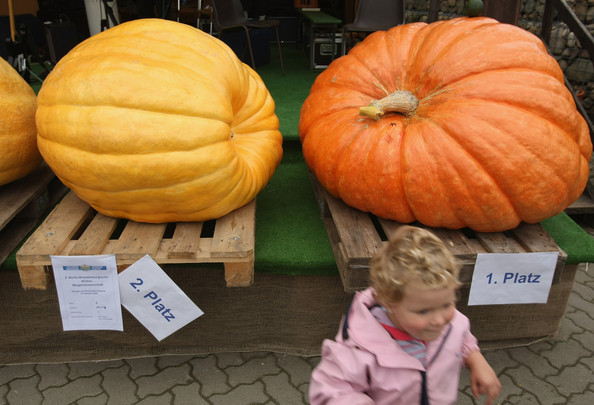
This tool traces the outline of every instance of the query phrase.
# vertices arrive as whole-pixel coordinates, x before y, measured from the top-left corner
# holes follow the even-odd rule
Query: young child
[[[429,231],[411,226],[402,226],[395,233],[385,248],[370,261],[370,288],[356,294],[343,320],[335,341],[325,340],[322,347],[322,360],[312,373],[309,391],[311,405],[324,404],[431,405],[454,404],[458,393],[460,370],[464,364],[469,368],[472,391],[475,397],[486,394],[486,404],[490,405],[500,393],[501,385],[495,373],[480,352],[475,337],[471,334],[469,319],[455,309],[459,267],[457,261],[441,241]]]

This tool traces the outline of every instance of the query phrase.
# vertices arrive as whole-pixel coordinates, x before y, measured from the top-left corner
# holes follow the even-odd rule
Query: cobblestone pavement
[[[223,404],[227,405],[242,404],[307,404],[307,390],[312,369],[319,362],[319,357],[302,357],[273,353],[227,353],[202,356],[169,356],[100,362],[57,364],[39,364],[0,366],[0,404],[25,405],[41,404],[56,405],[70,404],[83,405],[106,404],[122,405],[127,404],[157,405],[164,404]],[[594,405],[594,273],[585,265],[580,265],[564,319],[555,339],[522,347],[486,351],[485,355],[500,377],[503,387],[498,404],[538,404],[542,405],[563,404]],[[461,377],[458,405],[481,403],[474,401],[468,383],[468,373],[464,370]]]

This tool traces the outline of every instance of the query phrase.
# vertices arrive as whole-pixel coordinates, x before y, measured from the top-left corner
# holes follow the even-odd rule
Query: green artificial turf
[[[551,218],[542,221],[541,224],[546,231],[550,234],[557,244],[568,256],[566,263],[570,264],[581,263],[587,263],[594,262],[594,238],[590,235],[581,227],[576,223],[565,213],[561,213]]]
[[[313,275],[331,275],[338,274],[332,250],[313,190],[307,167],[302,158],[300,144],[295,141],[285,142],[283,160],[269,183],[257,198],[255,252],[255,272],[261,272],[294,275],[302,274]]]

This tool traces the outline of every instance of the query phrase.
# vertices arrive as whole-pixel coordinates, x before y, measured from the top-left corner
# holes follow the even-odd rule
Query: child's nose
[[[442,326],[446,324],[446,315],[440,311],[437,311],[434,315],[431,320],[432,321],[432,325],[437,326]]]

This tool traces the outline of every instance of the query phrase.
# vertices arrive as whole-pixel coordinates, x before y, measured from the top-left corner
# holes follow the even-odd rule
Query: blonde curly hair
[[[428,230],[406,225],[397,229],[384,247],[370,261],[370,285],[374,290],[375,299],[379,302],[385,304],[391,304],[399,302],[403,298],[405,286],[412,286],[422,289],[437,289],[449,287],[458,288],[460,284],[458,280],[460,265],[456,259],[441,240]]]

